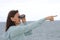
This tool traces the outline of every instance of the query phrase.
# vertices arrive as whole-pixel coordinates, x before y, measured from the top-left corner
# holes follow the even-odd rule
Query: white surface
[[[17,10],[15,9],[19,10],[20,15],[21,14],[25,14],[27,19],[27,21],[32,21],[40,19],[50,15],[58,15],[58,17],[54,19],[56,20],[60,20],[60,0],[0,0],[0,23],[2,21],[6,21],[6,17],[7,17],[9,11],[13,9]]]

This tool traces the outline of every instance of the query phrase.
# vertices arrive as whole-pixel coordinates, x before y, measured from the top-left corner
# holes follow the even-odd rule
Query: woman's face
[[[14,17],[11,17],[11,20],[14,21],[14,22],[16,25],[21,23],[19,16],[20,16],[19,13],[16,13]]]

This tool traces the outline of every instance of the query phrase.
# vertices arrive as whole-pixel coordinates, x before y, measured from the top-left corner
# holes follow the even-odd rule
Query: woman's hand
[[[22,18],[22,22],[25,23],[26,22],[26,18]]]
[[[54,16],[50,16],[46,17],[46,20],[54,21],[54,17],[58,16],[56,15]]]
[[[21,19],[23,24],[24,23],[26,22],[26,15],[24,14],[22,14],[23,17],[23,15],[25,16]]]

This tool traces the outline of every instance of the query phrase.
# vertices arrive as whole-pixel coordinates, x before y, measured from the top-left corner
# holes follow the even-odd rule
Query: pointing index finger
[[[52,17],[57,17],[59,15],[56,15]]]

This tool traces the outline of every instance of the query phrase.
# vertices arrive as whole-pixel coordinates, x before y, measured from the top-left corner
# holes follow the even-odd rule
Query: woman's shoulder
[[[7,30],[10,31],[17,29],[22,27],[19,25],[15,26],[9,26],[11,27]]]
[[[9,31],[13,30],[15,27],[16,26],[9,26],[11,27],[7,30]]]

